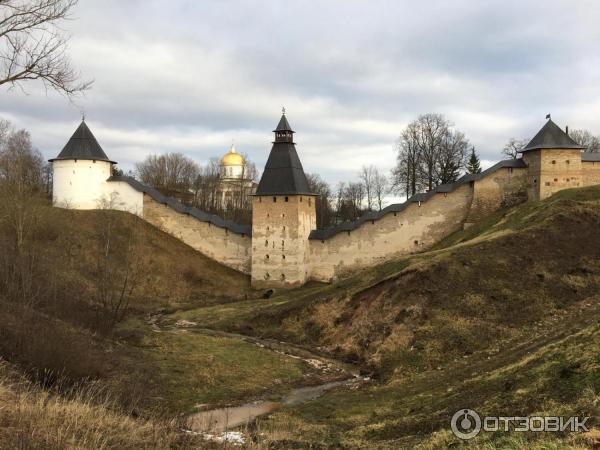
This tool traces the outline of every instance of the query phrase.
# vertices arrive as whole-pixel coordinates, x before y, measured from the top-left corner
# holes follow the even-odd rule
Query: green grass
[[[476,354],[438,370],[424,372],[386,385],[366,385],[356,391],[338,390],[292,410],[276,413],[264,428],[284,428],[285,423],[294,423],[301,434],[290,432],[286,439],[363,448],[444,448],[462,446],[462,442],[449,432],[449,421],[455,411],[466,407],[474,409],[483,415],[502,415],[507,416],[530,415],[590,416],[589,426],[597,426],[600,412],[600,359],[597,352],[600,347],[600,324],[592,319],[591,324],[583,325],[600,309],[596,304],[591,310],[580,314],[575,312],[568,325],[554,330],[548,335],[541,329],[536,330],[528,340],[505,347],[493,357],[486,353]],[[586,436],[505,433],[489,434],[483,433],[470,443],[470,448],[556,448],[585,443]],[[509,446],[519,442],[524,445],[515,447]]]
[[[314,373],[314,369],[303,361],[233,338],[210,336],[185,329],[166,330],[159,332],[151,330],[149,326],[137,320],[131,320],[122,327],[144,333],[139,345],[141,349],[140,360],[156,369],[151,381],[154,386],[155,402],[160,403],[175,414],[193,411],[199,404],[207,408],[264,398],[274,399],[302,380],[305,375]]]

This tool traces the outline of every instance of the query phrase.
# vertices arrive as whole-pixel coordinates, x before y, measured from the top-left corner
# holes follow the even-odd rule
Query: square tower
[[[581,154],[585,147],[578,144],[549,118],[547,122],[531,141],[520,151],[523,155],[523,160],[528,166],[527,184],[528,196],[530,200],[542,200],[561,190],[583,186]]]
[[[252,202],[252,267],[251,272],[252,286],[256,288],[283,287],[292,287],[301,285],[306,282],[310,275],[309,250],[309,234],[316,226],[316,217],[315,196],[311,192],[293,141],[293,132],[284,113],[276,129],[274,142],[266,165]]]

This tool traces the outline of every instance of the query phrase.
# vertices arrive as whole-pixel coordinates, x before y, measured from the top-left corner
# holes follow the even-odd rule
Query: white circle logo
[[[465,440],[470,439],[478,435],[481,429],[481,419],[477,412],[469,409],[461,409],[454,414],[451,420],[451,428],[453,433],[459,438]]]

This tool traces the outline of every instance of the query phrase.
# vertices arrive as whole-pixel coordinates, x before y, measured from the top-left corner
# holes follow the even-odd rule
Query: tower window
[[[554,178],[554,182],[558,182],[558,179],[556,178]]]
[[[265,257],[266,260],[269,260],[269,256],[268,253]]]
[[[268,240],[265,240],[265,246],[268,246]]]
[[[285,225],[284,227],[283,225],[283,231],[287,230],[286,229]]]
[[[282,255],[282,259],[286,260],[285,259],[285,255]]]
[[[284,281],[285,279],[285,274],[281,274],[281,280]]]
[[[556,160],[552,160],[552,164],[556,164]]]
[[[300,202],[304,201],[303,200],[302,196],[301,198],[300,196]]]
[[[282,249],[284,247],[285,243],[285,241],[283,240],[281,241]]]
[[[566,160],[566,164],[570,164],[570,160]]]
[[[276,202],[277,200],[277,198],[275,197],[273,197],[273,202]]]
[[[550,186],[552,184],[549,182],[545,182],[546,187],[547,186]]]
[[[259,197],[259,202],[262,202],[262,197]]]
[[[285,200],[286,203],[287,201],[288,203],[289,199],[286,195]]]

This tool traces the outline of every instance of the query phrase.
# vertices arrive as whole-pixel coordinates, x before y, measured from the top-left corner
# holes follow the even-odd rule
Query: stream
[[[249,403],[235,407],[222,408],[199,412],[189,416],[187,424],[188,429],[193,432],[203,432],[220,433],[249,423],[261,416],[272,413],[284,406],[289,406],[301,404],[315,399],[319,397],[329,390],[342,386],[348,386],[363,380],[362,378],[356,377],[351,379],[326,383],[321,385],[298,388],[291,390],[281,401],[260,401]]]

